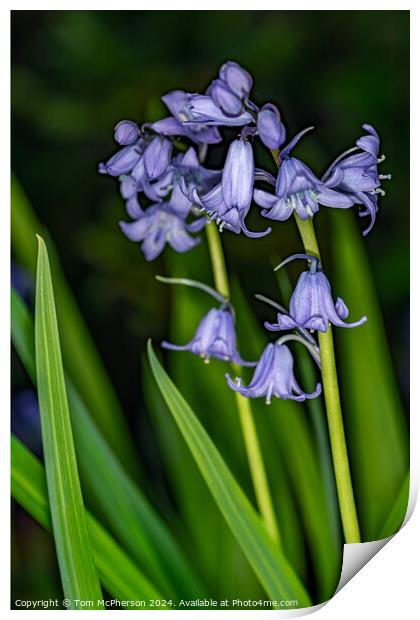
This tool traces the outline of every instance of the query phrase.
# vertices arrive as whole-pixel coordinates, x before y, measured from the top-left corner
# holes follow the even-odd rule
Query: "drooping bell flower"
[[[188,95],[184,91],[176,90],[168,93],[162,97],[162,100],[170,111],[172,115],[152,124],[151,129],[157,133],[168,136],[186,136],[194,142],[198,144],[213,144],[221,142],[222,138],[217,127],[210,127],[205,124],[185,124],[187,117],[185,111],[188,104]]]
[[[254,175],[254,160],[252,147],[249,141],[241,139],[235,140],[230,144],[223,171],[222,178],[222,189],[225,202],[228,207],[237,209],[241,213],[247,213],[251,204],[253,195]]]
[[[206,222],[206,218],[199,218],[188,224],[186,220],[192,205],[180,190],[179,185],[175,184],[169,201],[152,205],[145,210],[141,209],[139,203],[135,204],[129,214],[135,217],[136,221],[130,223],[120,222],[121,231],[133,242],[142,242],[141,248],[147,261],[151,261],[158,258],[167,243],[176,251],[182,253],[189,251],[202,240],[197,237],[193,237],[188,233],[195,233],[202,229]]]
[[[279,168],[274,195],[266,191],[258,189],[254,189],[254,201],[263,208],[262,215],[270,219],[281,221],[288,219],[294,211],[303,221],[311,218],[319,209],[319,204],[329,207],[338,208],[350,208],[354,203],[351,197],[328,187],[312,172],[308,166],[296,158],[289,155],[290,151],[307,131],[313,128],[308,128],[296,136],[280,153],[281,164]]]
[[[283,400],[289,399],[299,401],[315,398],[321,393],[321,384],[318,383],[313,393],[305,393],[299,385],[295,377],[293,370],[293,358],[290,350],[287,345],[275,342],[268,344],[263,353],[256,367],[252,380],[248,386],[243,386],[239,377],[235,382],[227,372],[226,376],[229,387],[246,397],[253,398],[258,398],[265,397],[266,404],[271,404],[271,399],[273,396]]]
[[[252,122],[253,118],[250,112],[244,110],[236,116],[228,115],[223,112],[214,101],[211,96],[195,94],[188,94],[188,102],[185,108],[185,126],[190,127],[196,123],[217,126],[243,126]]]
[[[220,225],[221,229],[225,228],[238,234],[242,231],[246,235],[254,238],[263,236],[271,232],[270,227],[262,232],[255,232],[249,231],[245,223],[245,218],[249,210],[252,201],[254,177],[255,171],[252,147],[250,143],[242,138],[231,142],[223,171],[222,182],[201,197],[195,189],[189,195],[190,200],[200,206],[209,215],[210,219],[215,220]]]
[[[264,105],[257,115],[257,127],[259,136],[264,145],[271,150],[276,150],[284,143],[286,136],[286,130],[280,118],[280,114],[278,108],[274,105],[269,103]]]
[[[349,311],[343,299],[338,298],[334,304],[330,283],[324,273],[318,270],[319,262],[315,257],[303,255],[294,255],[282,263],[280,266],[293,259],[305,257],[311,261],[310,269],[301,274],[290,301],[288,316],[279,312],[277,319],[277,323],[273,324],[266,322],[265,327],[272,331],[289,330],[295,327],[326,332],[330,322],[335,326],[349,328],[359,326],[367,321],[366,315],[356,322],[350,323],[343,322],[349,316]]]
[[[179,351],[189,351],[203,358],[205,362],[209,362],[211,358],[228,361],[245,366],[255,366],[254,362],[247,362],[242,359],[237,349],[236,342],[236,334],[233,314],[230,308],[222,306],[220,309],[212,308],[204,317],[201,321],[192,340],[185,345],[176,345],[165,341],[161,343],[164,348]]]
[[[166,170],[170,162],[172,150],[172,141],[168,140],[168,139],[158,135],[149,143],[144,152],[144,163],[146,172],[150,180],[154,180],[161,176]]]
[[[130,173],[142,157],[144,147],[140,141],[132,145],[125,146],[116,153],[105,163],[99,163],[98,170],[100,174],[106,174],[115,177]]]
[[[371,220],[369,226],[362,234],[366,235],[372,228],[376,218],[378,195],[384,195],[385,191],[381,187],[381,180],[390,179],[391,175],[378,173],[378,163],[382,162],[385,156],[378,158],[380,143],[379,135],[371,125],[365,124],[361,127],[367,131],[368,135],[363,136],[356,142],[357,146],[345,152],[336,159],[323,176],[323,180],[327,186],[348,194],[352,199],[354,204],[364,205],[365,209],[361,211],[360,216],[370,215]],[[353,152],[360,149],[359,153]]]
[[[250,93],[253,81],[251,75],[237,63],[233,61],[227,61],[221,68],[219,72],[219,78],[213,81],[208,92],[214,102],[222,111],[226,115],[230,117],[238,117],[244,110],[244,105]]]
[[[233,92],[223,80],[218,79],[213,81],[210,88],[210,95],[213,101],[222,111],[225,115],[232,117],[237,117],[243,110],[243,103],[240,97]]]
[[[140,136],[140,131],[136,123],[128,120],[123,120],[116,125],[114,129],[114,137],[117,143],[123,146],[128,145],[134,144]]]
[[[253,81],[251,74],[234,61],[228,61],[221,66],[219,73],[219,78],[229,87],[232,92],[242,99],[247,98],[249,95],[252,87]]]
[[[191,190],[194,186],[200,192],[207,192],[221,181],[222,171],[208,169],[201,165],[194,147],[190,147],[184,154],[179,154],[172,162],[174,177],[179,180],[183,178],[185,185]]]
[[[149,179],[146,170],[144,157],[142,157],[133,169],[130,174],[120,176],[120,191],[121,195],[126,201],[126,209],[128,214],[135,219],[141,214],[141,210],[138,195],[142,191],[148,198],[155,203],[160,202],[168,195],[172,188],[173,180],[173,172],[170,167],[160,177],[153,181]]]

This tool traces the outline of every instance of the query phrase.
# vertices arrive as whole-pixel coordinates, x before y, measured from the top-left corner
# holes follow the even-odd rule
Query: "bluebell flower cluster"
[[[358,204],[361,208],[359,215],[371,217],[364,234],[372,230],[378,208],[378,196],[384,193],[380,183],[391,176],[378,174],[380,139],[374,128],[369,125],[362,126],[368,133],[356,142],[356,146],[338,157],[321,178],[317,177],[308,165],[291,154],[295,146],[311,127],[300,132],[285,147],[286,131],[277,107],[269,101],[260,107],[250,99],[253,81],[249,72],[235,62],[229,60],[220,69],[218,77],[211,83],[205,94],[172,91],[161,97],[171,115],[156,122],[139,126],[132,121],[120,121],[114,129],[114,138],[121,148],[106,162],[99,164],[99,172],[118,178],[128,214],[135,222],[131,224],[122,223],[121,228],[130,240],[142,242],[142,249],[147,260],[154,260],[168,243],[175,251],[186,252],[201,240],[193,235],[205,225],[188,219],[198,217],[197,213],[218,224],[221,229],[255,238],[270,234],[271,226],[261,231],[249,231],[245,221],[254,200],[264,218],[283,222],[293,214],[303,220],[312,219],[322,206],[344,210]],[[222,127],[240,127],[240,136],[229,143],[223,169],[219,171],[210,170],[201,165],[209,146],[223,142]],[[257,137],[275,156],[279,165],[276,179],[269,173],[255,167],[253,145]],[[273,185],[272,191],[254,185],[261,181]]]
[[[250,231],[246,221],[251,208],[268,220],[282,222],[293,216],[301,220],[312,220],[321,207],[347,209],[357,205],[361,217],[370,218],[363,235],[372,230],[377,215],[379,196],[383,195],[382,182],[390,178],[390,174],[379,174],[378,167],[385,157],[380,155],[380,138],[372,125],[363,125],[365,134],[357,140],[355,145],[337,157],[321,176],[316,175],[307,164],[294,155],[294,148],[313,127],[302,130],[286,143],[286,130],[278,107],[270,101],[258,106],[252,99],[253,78],[249,72],[234,61],[227,61],[203,94],[174,90],[161,97],[170,114],[158,121],[141,125],[129,120],[119,122],[114,129],[114,139],[121,148],[104,163],[99,163],[99,172],[117,178],[130,222],[120,221],[121,231],[133,242],[140,242],[146,260],[155,260],[168,244],[175,252],[188,252],[200,242],[198,234],[208,222],[215,222],[220,229],[252,238],[263,237],[271,232],[271,226]],[[362,325],[367,319],[363,317],[354,322],[345,322],[350,312],[341,298],[333,299],[331,287],[318,258],[306,255],[295,255],[286,261],[299,257],[308,260],[308,269],[300,275],[287,310],[272,302],[280,310],[275,323],[265,322],[268,331],[292,331],[266,347],[258,363],[244,362],[236,346],[235,316],[230,302],[202,283],[189,284],[205,290],[222,302],[220,308],[212,308],[201,321],[192,340],[184,345],[162,342],[166,349],[191,351],[208,362],[213,358],[241,365],[257,365],[249,386],[227,374],[228,386],[247,397],[265,397],[267,404],[274,397],[301,401],[319,395],[321,387],[318,383],[313,393],[304,393],[293,374],[293,356],[286,343],[289,339],[302,341],[319,365],[316,341],[311,332],[326,332],[330,324],[347,328]],[[270,150],[278,166],[276,175],[255,166],[254,145],[257,139]],[[226,141],[226,155],[220,171],[203,166],[209,148]],[[225,137],[226,128],[238,128],[233,138]]]

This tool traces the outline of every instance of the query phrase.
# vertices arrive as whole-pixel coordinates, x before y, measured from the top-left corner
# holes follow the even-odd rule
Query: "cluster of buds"
[[[385,193],[380,183],[391,176],[378,174],[380,139],[374,128],[366,124],[362,126],[366,133],[349,149],[336,158],[320,178],[303,162],[290,154],[300,140],[312,127],[304,129],[286,144],[286,132],[278,107],[269,102],[260,107],[250,99],[253,82],[252,75],[235,62],[229,60],[220,69],[218,76],[203,94],[173,91],[161,97],[171,115],[156,122],[139,125],[131,121],[121,121],[115,128],[115,139],[121,148],[105,163],[99,164],[99,172],[118,178],[127,213],[133,221],[119,223],[123,232],[131,241],[140,242],[146,260],[154,260],[168,243],[176,252],[186,252],[201,241],[196,234],[209,222],[215,221],[220,229],[254,238],[270,234],[271,226],[261,231],[249,231],[245,221],[253,203],[259,206],[262,217],[274,221],[284,221],[292,215],[303,220],[313,219],[321,206],[342,209],[360,206],[359,216],[371,218],[363,234],[372,230],[378,209],[378,196]],[[227,375],[229,387],[248,397],[264,396],[269,404],[272,396],[302,400],[317,396],[321,389],[319,384],[312,394],[305,394],[299,386],[293,373],[293,358],[286,339],[298,339],[305,344],[318,363],[318,349],[311,332],[328,330],[329,323],[342,327],[354,327],[366,322],[366,316],[354,323],[344,323],[349,313],[343,299],[333,301],[330,284],[315,256],[297,255],[308,260],[309,268],[300,277],[291,299],[289,312],[282,308],[275,324],[264,323],[270,331],[290,330],[294,332],[268,345],[256,366],[254,377],[247,388]],[[207,290],[221,302],[220,308],[213,308],[202,320],[192,341],[186,345],[162,344],[167,348],[190,351],[208,361],[215,358],[241,365],[253,365],[242,360],[237,349],[234,311],[229,301],[205,285],[196,282],[190,285]],[[209,146],[223,142],[222,127],[238,127],[238,134],[229,144],[223,169],[213,170],[203,166]],[[257,138],[271,151],[278,165],[277,177],[255,165],[253,145]]]

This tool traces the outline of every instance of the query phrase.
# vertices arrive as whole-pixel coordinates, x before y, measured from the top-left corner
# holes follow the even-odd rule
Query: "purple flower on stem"
[[[253,117],[248,111],[244,111],[236,116],[228,115],[223,112],[214,101],[211,96],[195,94],[188,94],[188,102],[185,109],[185,126],[190,127],[196,123],[209,125],[236,126],[241,126],[249,124],[253,121]]]
[[[144,152],[144,164],[147,175],[150,180],[155,180],[165,172],[170,162],[172,150],[172,142],[169,140],[158,135],[149,143]]]
[[[204,317],[201,321],[192,340],[188,344],[180,346],[169,343],[165,341],[161,343],[164,348],[179,351],[187,350],[203,358],[207,364],[211,358],[233,362],[240,365],[247,366],[254,366],[256,363],[243,361],[236,347],[236,335],[232,310],[224,304],[220,309],[212,308]]]
[[[220,79],[227,85],[232,92],[242,99],[249,97],[253,82],[251,74],[234,61],[228,61],[220,67],[219,75]]]
[[[237,117],[244,111],[244,101],[248,98],[252,85],[252,78],[250,74],[237,63],[232,61],[227,61],[221,68],[219,72],[219,78],[213,81],[209,89],[209,93],[213,101],[222,111],[226,116],[233,117]]]
[[[321,391],[321,385],[318,383],[314,392],[309,394],[303,392],[294,375],[293,368],[293,358],[290,349],[284,344],[278,342],[268,344],[256,366],[252,380],[248,386],[241,385],[241,378],[236,378],[236,383],[227,372],[226,376],[229,387],[246,397],[255,398],[265,397],[266,404],[270,404],[272,396],[285,400],[289,399],[300,401],[317,397]]]
[[[349,312],[347,306],[341,298],[337,298],[335,305],[332,297],[331,286],[326,276],[322,272],[317,270],[319,266],[318,258],[308,255],[298,254],[290,257],[281,263],[276,269],[296,258],[306,258],[310,260],[310,270],[302,273],[291,298],[288,315],[279,313],[277,317],[277,323],[273,324],[266,322],[265,327],[272,331],[288,330],[295,328],[301,328],[326,332],[330,322],[339,327],[351,328],[364,324],[368,319],[364,315],[359,321],[352,323],[345,323],[344,319],[348,318]]]
[[[245,223],[245,218],[249,210],[252,201],[254,177],[255,171],[252,147],[250,143],[241,138],[231,142],[223,171],[222,182],[201,197],[195,189],[189,193],[189,198],[207,212],[211,220],[216,220],[221,230],[225,228],[238,234],[242,231],[249,237],[261,237],[271,232],[270,227],[262,232],[253,232],[248,230]]]
[[[222,171],[218,170],[210,170],[201,165],[198,159],[197,154],[194,148],[190,147],[185,153],[174,158],[173,163],[173,174],[175,179],[183,179],[185,187],[190,191],[195,187],[198,191],[207,192],[216,185],[221,179]]]
[[[258,114],[257,121],[258,134],[264,145],[271,150],[276,150],[284,143],[286,135],[286,130],[280,118],[280,114],[278,108],[272,104],[269,103],[264,105]]]
[[[345,152],[336,159],[323,176],[323,180],[327,186],[333,188],[350,196],[355,204],[363,205],[366,209],[361,211],[360,216],[370,216],[371,220],[369,226],[362,234],[366,235],[372,228],[376,218],[378,195],[384,195],[385,191],[380,187],[382,180],[391,178],[390,174],[384,175],[378,174],[378,163],[384,160],[384,156],[378,158],[380,143],[379,137],[375,129],[366,123],[362,126],[369,134],[363,136],[356,142],[356,146]],[[353,153],[359,149],[363,152]]]
[[[152,124],[151,129],[157,133],[168,136],[186,136],[194,142],[198,144],[212,144],[219,143],[222,139],[217,127],[210,127],[205,124],[183,124],[187,120],[186,111],[189,99],[186,92],[179,90],[169,92],[161,98],[173,116],[162,119]]]
[[[136,141],[140,136],[140,131],[136,123],[127,120],[123,120],[116,125],[114,129],[114,137],[117,143],[121,145],[130,145],[136,142]]]
[[[222,111],[225,115],[232,117],[237,117],[243,110],[243,102],[235,93],[234,94],[223,80],[217,79],[211,84],[210,91],[210,95],[213,101]]]
[[[190,224],[185,223],[190,210],[191,204],[176,184],[172,192],[169,202],[155,204],[143,211],[138,203],[130,214],[138,219],[132,223],[120,222],[120,226],[124,234],[132,241],[137,242],[142,241],[141,248],[147,261],[151,261],[159,256],[167,243],[176,251],[182,253],[188,251],[201,242],[200,238],[192,237],[189,233],[197,232],[202,229],[206,222],[205,218],[196,219]]]
[[[107,174],[114,177],[130,173],[142,157],[143,149],[143,143],[140,141],[132,145],[125,146],[116,153],[105,163],[99,163],[98,170],[100,174]]]
[[[274,195],[266,191],[258,189],[254,189],[254,201],[263,208],[262,215],[270,219],[281,221],[288,219],[294,211],[303,221],[311,218],[319,209],[319,204],[329,207],[340,208],[349,208],[354,204],[352,198],[328,187],[302,162],[296,158],[288,156],[291,150],[305,133],[313,128],[307,128],[299,134],[281,151],[280,156],[282,162],[279,168]]]

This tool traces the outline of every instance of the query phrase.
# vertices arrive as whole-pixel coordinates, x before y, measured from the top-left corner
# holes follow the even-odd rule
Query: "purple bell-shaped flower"
[[[256,363],[243,361],[236,347],[236,336],[233,313],[230,307],[225,307],[222,305],[221,309],[212,308],[204,317],[201,321],[192,340],[185,345],[177,345],[162,341],[163,348],[179,351],[189,351],[203,358],[207,364],[211,358],[232,362],[244,366],[254,366]]]
[[[345,152],[336,159],[323,176],[323,181],[326,186],[344,193],[350,197],[354,204],[359,204],[365,207],[358,215],[371,217],[368,228],[363,231],[364,236],[371,230],[375,222],[378,205],[378,195],[384,195],[385,191],[381,187],[381,181],[392,178],[390,174],[378,174],[378,164],[384,160],[386,156],[378,157],[380,145],[379,135],[371,125],[364,124],[363,128],[369,133],[363,136],[356,142],[356,146]],[[362,152],[355,153],[358,149]]]
[[[360,320],[352,323],[343,322],[349,315],[348,309],[342,298],[337,298],[336,302],[333,301],[330,283],[324,273],[318,271],[319,263],[316,257],[298,254],[288,258],[279,267],[296,258],[308,258],[311,262],[310,270],[301,274],[291,298],[288,315],[279,313],[277,317],[277,323],[273,324],[266,322],[265,327],[272,331],[286,330],[300,328],[326,332],[330,323],[340,327],[350,328],[362,325],[368,320],[364,315]]]
[[[299,385],[295,377],[293,370],[293,358],[290,350],[287,345],[278,342],[268,344],[263,353],[256,367],[252,380],[248,386],[243,386],[239,377],[235,382],[227,372],[226,376],[228,385],[234,390],[246,397],[253,398],[258,398],[265,397],[266,404],[270,404],[273,396],[284,400],[288,399],[300,401],[317,397],[321,391],[321,384],[318,383],[313,393],[305,393]]]
[[[288,155],[306,131],[313,128],[308,128],[296,136],[280,153],[281,164],[279,168],[274,195],[266,191],[258,189],[254,189],[254,201],[263,208],[262,215],[270,219],[281,221],[288,219],[294,211],[303,221],[311,218],[319,209],[319,204],[329,207],[340,208],[350,208],[354,203],[351,197],[328,187],[314,174],[306,164],[296,158]]]

